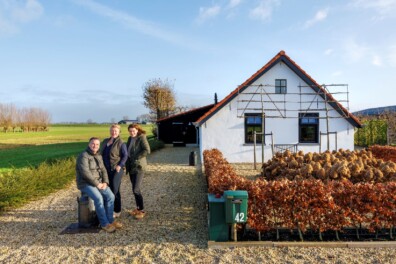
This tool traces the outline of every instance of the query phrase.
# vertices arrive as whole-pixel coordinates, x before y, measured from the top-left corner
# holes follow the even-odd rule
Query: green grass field
[[[33,132],[23,133],[19,132],[15,133],[10,132],[6,133],[0,133],[0,149],[9,148],[16,148],[25,145],[39,145],[74,142],[87,142],[90,137],[95,136],[103,139],[109,136],[109,129],[110,125],[54,125],[49,128],[49,131],[45,132]],[[127,125],[121,125],[121,135],[124,140],[129,136],[127,129]],[[142,126],[146,131],[148,136],[153,134],[151,130],[152,125],[144,125]]]
[[[90,137],[94,136],[98,137],[102,140],[109,136],[109,125],[57,125],[52,127],[46,132],[12,133],[0,133],[0,172],[12,168],[21,168],[29,166],[36,166],[42,162],[47,161],[74,156],[83,151],[87,145]],[[121,137],[126,141],[129,135],[127,131],[127,125],[121,126]],[[143,129],[145,129],[148,136],[152,135],[152,125],[143,125]]]
[[[59,125],[50,127],[49,131],[45,132],[13,133],[0,133],[0,212],[22,205],[27,202],[38,198],[65,187],[75,179],[75,157],[87,147],[89,138],[93,136],[98,137],[102,140],[109,136],[109,125]],[[152,137],[152,125],[143,126],[147,133],[152,150],[161,148],[164,144]],[[127,132],[127,124],[121,127],[121,137],[126,141],[129,135]]]

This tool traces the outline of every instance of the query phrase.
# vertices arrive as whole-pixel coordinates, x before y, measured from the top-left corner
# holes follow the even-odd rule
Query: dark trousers
[[[137,172],[131,172],[129,173],[130,179],[132,185],[132,189],[135,199],[136,205],[138,210],[143,210],[144,208],[143,199],[140,188],[144,173],[142,170],[138,170]]]
[[[120,188],[122,177],[124,173],[125,172],[121,169],[117,174],[116,170],[108,171],[109,181],[110,182],[109,186],[112,191],[113,192],[115,197],[114,204],[114,212],[118,213],[121,212],[121,199]]]

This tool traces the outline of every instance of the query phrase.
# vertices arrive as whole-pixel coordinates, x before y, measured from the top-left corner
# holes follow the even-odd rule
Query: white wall
[[[308,87],[301,87],[306,85],[289,67],[282,63],[278,63],[252,85],[223,107],[200,127],[200,144],[201,156],[204,149],[218,148],[229,162],[253,162],[253,144],[245,144],[244,117],[244,113],[261,113],[261,96],[263,94],[264,107],[266,116],[265,123],[265,132],[268,133],[272,132],[274,136],[274,144],[298,144],[298,115],[301,110],[309,108],[316,110],[309,113],[316,112],[323,118],[319,122],[319,130],[323,133],[327,132],[326,118],[326,112],[318,109],[325,109],[324,100],[320,97],[313,94],[305,95],[303,93],[312,93],[315,91]],[[354,128],[332,108],[328,105],[329,110],[328,115],[334,118],[329,118],[329,132],[337,132],[337,148],[353,149],[354,145]],[[265,93],[275,93],[275,79],[287,79],[287,95],[266,95]],[[320,148],[319,144],[299,144],[297,149],[306,152],[319,152]],[[265,160],[272,158],[271,143],[271,138],[267,136],[264,154]],[[321,136],[321,151],[327,150],[327,136]],[[335,149],[335,135],[330,135],[330,150]],[[261,144],[258,144],[256,153],[258,161],[261,161]],[[241,102],[242,99],[251,102],[249,103]],[[248,110],[248,108],[260,109],[260,110]],[[260,83],[264,87],[257,87]]]

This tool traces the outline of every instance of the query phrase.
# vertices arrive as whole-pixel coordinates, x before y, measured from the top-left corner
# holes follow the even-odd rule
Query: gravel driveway
[[[98,233],[70,234],[60,235],[61,231],[70,224],[77,222],[77,205],[76,198],[79,193],[74,184],[67,188],[38,201],[32,202],[21,208],[10,211],[0,216],[0,263],[395,263],[396,249],[388,248],[381,249],[313,248],[243,248],[207,249],[207,227],[206,194],[204,178],[196,168],[187,164],[190,151],[198,149],[192,148],[173,148],[169,147],[151,154],[148,159],[149,165],[142,186],[147,214],[143,220],[137,221],[124,212],[134,208],[131,187],[128,177],[124,177],[121,189],[123,200],[123,211],[120,220],[124,225],[123,229],[111,234],[102,231]]]

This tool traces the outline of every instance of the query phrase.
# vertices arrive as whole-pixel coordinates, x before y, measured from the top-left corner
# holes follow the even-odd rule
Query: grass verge
[[[49,163],[48,162],[38,165],[40,166],[21,169],[16,169],[3,173],[0,179],[0,212],[10,208],[16,207],[21,205],[28,201],[34,200],[47,195],[55,191],[63,188],[72,182],[75,178],[75,163],[76,159],[74,157],[56,161]]]

